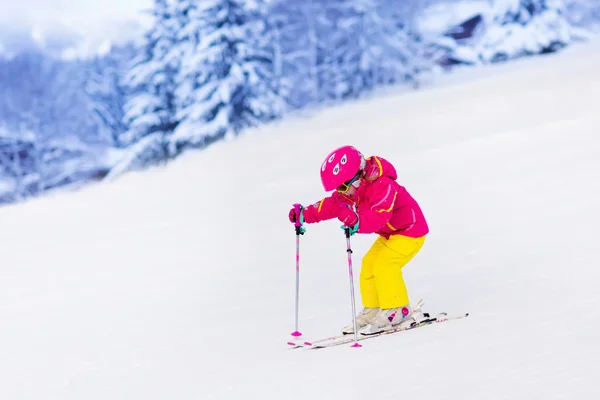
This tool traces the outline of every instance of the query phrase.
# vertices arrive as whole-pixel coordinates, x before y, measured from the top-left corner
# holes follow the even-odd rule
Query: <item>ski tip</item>
[[[297,344],[293,342],[287,342],[288,345],[292,346],[296,346]]]
[[[312,346],[314,345],[310,342],[304,342],[304,345],[307,346]]]

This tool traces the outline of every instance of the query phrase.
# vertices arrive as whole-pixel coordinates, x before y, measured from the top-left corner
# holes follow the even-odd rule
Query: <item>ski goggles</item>
[[[343,183],[339,186],[336,189],[337,192],[342,193],[346,193],[354,183],[356,183],[359,179],[361,177],[362,171],[358,171],[356,175],[351,179],[350,180]]]

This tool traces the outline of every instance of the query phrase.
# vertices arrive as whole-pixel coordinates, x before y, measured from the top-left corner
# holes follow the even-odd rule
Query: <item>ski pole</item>
[[[362,347],[358,342],[358,338],[356,316],[355,297],[354,286],[354,282],[352,262],[352,253],[350,241],[350,227],[344,227],[345,236],[346,236],[347,247],[348,263],[349,272],[350,290],[351,298],[352,314],[353,322],[354,340],[354,344],[350,347]]]
[[[304,230],[300,221],[301,204],[294,204],[295,213],[296,217],[295,227],[296,237],[296,273],[295,314],[295,331],[290,334],[296,338],[303,334],[298,331],[299,319],[299,289],[300,253],[299,254],[300,235],[304,235]]]

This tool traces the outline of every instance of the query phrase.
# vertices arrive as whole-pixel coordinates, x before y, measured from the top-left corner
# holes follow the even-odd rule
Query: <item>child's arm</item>
[[[348,204],[352,205],[353,203],[349,198],[335,191],[330,197],[325,198],[318,202],[304,208],[303,211],[304,221],[307,223],[314,223],[335,218],[338,216],[338,210],[342,204]]]

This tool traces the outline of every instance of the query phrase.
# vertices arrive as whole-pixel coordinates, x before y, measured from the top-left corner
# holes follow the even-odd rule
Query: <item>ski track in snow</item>
[[[598,309],[597,228],[600,224],[597,198],[600,191],[600,47],[595,43],[571,47],[560,54],[511,62],[505,65],[458,72],[419,92],[385,90],[366,99],[270,125],[200,152],[190,152],[168,166],[127,175],[113,183],[90,186],[75,193],[63,193],[0,209],[0,241],[3,247],[0,271],[0,399],[33,399],[340,399],[385,398],[454,399],[600,399],[596,382],[600,320]],[[469,318],[365,341],[360,350],[343,346],[315,351],[289,350],[285,344],[294,326],[294,233],[285,216],[294,201],[308,204],[323,198],[318,172],[322,159],[333,147],[352,143],[366,154],[378,154],[392,161],[399,171],[399,180],[421,204],[432,230],[422,251],[404,270],[412,301],[425,298],[425,311],[470,312]],[[334,334],[351,318],[344,235],[336,221],[309,226],[301,241],[300,329],[310,340]],[[357,235],[352,238],[357,300],[360,259],[376,237]]]

